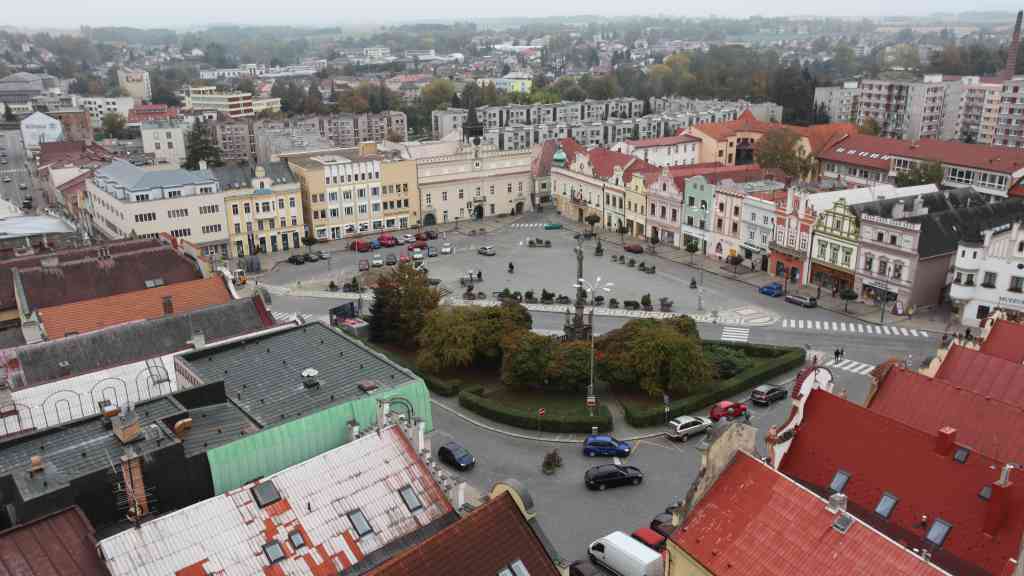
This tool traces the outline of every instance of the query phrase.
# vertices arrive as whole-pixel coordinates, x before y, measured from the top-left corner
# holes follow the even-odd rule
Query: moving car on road
[[[450,255],[454,253],[454,248],[453,244],[449,242],[442,243],[441,251],[441,255],[442,254]]]
[[[604,490],[610,487],[614,487],[626,485],[638,485],[642,483],[643,479],[643,474],[638,468],[631,466],[609,464],[592,467],[585,474],[585,484],[588,489]]]
[[[769,296],[774,297],[779,297],[783,295],[783,287],[779,282],[775,282],[762,286],[758,289],[760,294]]]
[[[668,423],[668,430],[665,435],[673,440],[685,442],[689,438],[709,431],[714,423],[707,417],[679,416]]]
[[[491,256],[495,256],[496,252],[493,246],[483,246],[478,249],[478,254],[482,255]]]
[[[609,435],[594,434],[586,436],[583,446],[583,454],[588,457],[593,456],[606,456],[623,457],[629,455],[631,448],[627,442],[620,441]]]
[[[712,406],[709,416],[712,421],[716,422],[723,418],[730,420],[745,416],[748,409],[746,404],[729,401],[720,401]]]
[[[767,384],[757,386],[751,393],[751,401],[755,404],[766,406],[783,399],[787,396],[788,392],[785,388],[778,386]]]
[[[785,297],[785,301],[805,308],[813,308],[817,307],[817,299],[814,297],[797,294],[787,294]]]
[[[623,250],[630,253],[636,253],[638,254],[643,253],[644,250],[642,245],[638,244],[627,244],[623,246]]]
[[[460,471],[465,471],[473,468],[475,464],[475,459],[468,450],[456,442],[452,441],[441,446],[438,450],[438,459],[442,462]]]

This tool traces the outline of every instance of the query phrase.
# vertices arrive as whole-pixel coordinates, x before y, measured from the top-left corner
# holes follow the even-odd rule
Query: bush
[[[706,356],[713,366],[718,379],[725,379],[733,377],[749,367],[751,361],[742,350],[718,345],[711,345],[703,347]]]
[[[541,294],[541,300],[544,301],[549,301],[554,299],[555,298],[555,294],[546,290],[547,289],[542,289]]]
[[[448,380],[433,376],[421,375],[425,382],[428,389],[433,392],[441,396],[448,397],[456,396],[459,392],[461,387],[461,380],[457,379],[452,379]]]
[[[714,389],[704,393],[692,396],[670,403],[668,417],[673,418],[700,410],[716,402],[752,388],[802,365],[806,358],[806,351],[801,348],[775,348],[779,353],[775,357],[755,365],[734,377],[717,383]],[[633,427],[647,427],[663,424],[666,416],[662,405],[636,408],[624,403],[624,411],[627,422]]]
[[[497,422],[530,430],[537,430],[558,433],[589,433],[595,425],[602,432],[612,431],[612,416],[605,405],[598,406],[598,414],[593,417],[582,411],[578,413],[561,415],[549,415],[539,418],[535,412],[511,408],[484,396],[482,387],[464,388],[459,394],[459,405],[479,415]]]
[[[524,296],[525,300],[530,301],[534,300],[534,291],[532,290],[527,290],[524,294]]]
[[[641,300],[641,302],[640,300],[642,306],[647,307],[651,306],[652,302],[651,297],[649,293],[642,295]]]

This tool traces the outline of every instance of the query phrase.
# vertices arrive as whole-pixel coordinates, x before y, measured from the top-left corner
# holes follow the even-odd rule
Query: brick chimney
[[[171,315],[174,313],[173,300],[172,296],[163,296],[163,313],[166,315]]]
[[[999,531],[1005,522],[1011,503],[1011,492],[1013,484],[1009,477],[1013,465],[1004,465],[998,480],[991,485],[991,496],[988,501],[983,526],[983,533],[993,536]]]
[[[1022,17],[1024,17],[1024,11],[1019,11],[1017,17],[1012,39],[1007,58],[1006,66],[1002,75],[1005,80],[1012,79],[1015,74],[1017,55],[1019,50],[1022,22]]]
[[[938,454],[945,456],[951,455],[955,447],[956,429],[949,426],[945,426],[940,428],[936,437],[935,449]]]

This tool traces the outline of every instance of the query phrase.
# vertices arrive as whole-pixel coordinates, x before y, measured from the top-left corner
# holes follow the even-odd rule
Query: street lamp
[[[596,400],[594,388],[594,372],[595,350],[594,327],[591,321],[590,332],[591,353],[590,358],[590,373],[588,389],[587,402],[590,411],[590,415],[594,417],[594,408],[596,404]],[[598,290],[608,293],[612,291],[614,284],[610,282],[601,283],[601,279],[598,275],[592,283],[582,278],[578,278],[576,283],[572,287],[587,292],[590,296],[592,307],[593,305],[593,293]]]
[[[704,215],[700,222],[700,228],[702,233],[700,238],[702,245],[702,256],[706,258],[707,238],[705,225],[710,212],[709,208],[705,205],[696,210]],[[699,266],[700,272],[700,283],[703,287],[704,266],[704,262]]]

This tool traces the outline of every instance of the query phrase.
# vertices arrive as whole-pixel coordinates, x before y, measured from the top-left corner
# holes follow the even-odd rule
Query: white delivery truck
[[[621,576],[662,576],[664,572],[662,555],[622,531],[615,531],[591,543],[588,550],[590,557],[596,562],[610,569]]]

